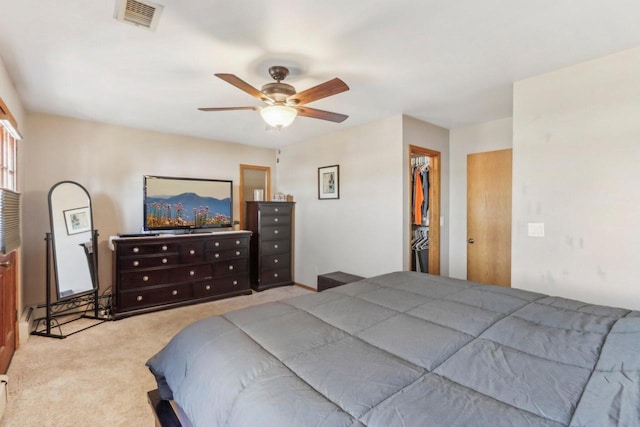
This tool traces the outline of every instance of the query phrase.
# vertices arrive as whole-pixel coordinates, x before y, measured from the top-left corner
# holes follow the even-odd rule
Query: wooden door
[[[6,373],[10,362],[16,347],[17,336],[16,333],[17,313],[16,308],[16,297],[15,251],[8,255],[0,255],[0,374]]]
[[[472,281],[509,287],[511,286],[511,219],[512,181],[512,149],[502,150],[468,155],[467,160],[467,279]]]

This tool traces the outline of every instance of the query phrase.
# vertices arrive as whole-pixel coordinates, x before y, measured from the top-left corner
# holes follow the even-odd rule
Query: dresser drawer
[[[283,215],[291,215],[291,205],[283,204],[284,205],[272,204],[261,204],[259,210],[261,215],[271,215],[276,214]]]
[[[202,261],[204,260],[204,241],[200,240],[197,240],[192,242],[185,242],[181,243],[180,248],[181,259],[182,263],[190,263]]]
[[[249,237],[235,237],[233,238],[228,238],[224,239],[220,238],[207,241],[206,244],[206,251],[208,252],[220,250],[225,249],[231,249],[235,248],[248,247],[249,243]]]
[[[181,267],[177,267],[169,270],[169,282],[182,282],[200,280],[207,279],[212,277],[212,272],[210,264],[197,264],[193,265]]]
[[[290,237],[290,225],[283,225],[281,226],[264,226],[261,230],[259,236],[261,240],[286,239]]]
[[[240,259],[235,259],[216,262],[213,265],[214,276],[218,277],[223,276],[235,275],[240,273],[244,273],[248,271],[248,262],[246,258],[238,258]]]
[[[290,265],[290,254],[279,254],[264,256],[261,257],[260,263],[260,267],[262,271],[279,269],[287,267]]]
[[[242,291],[250,289],[248,275],[244,274],[244,275],[219,278],[213,280],[194,284],[194,297],[201,298],[219,295],[233,292]]]
[[[262,226],[277,225],[289,225],[291,222],[291,217],[287,215],[274,215],[272,216],[261,216],[261,222]]]
[[[157,254],[172,253],[178,252],[178,243],[168,243],[163,243],[126,244],[119,244],[118,246],[120,255],[125,257],[130,256],[150,254]]]
[[[123,270],[136,270],[155,267],[177,265],[179,262],[179,258],[175,253],[162,256],[132,257],[120,258],[120,268]]]
[[[291,272],[289,268],[281,269],[268,271],[264,271],[261,275],[261,281],[260,286],[267,286],[283,282],[291,282]]]
[[[247,247],[241,247],[235,249],[217,250],[207,253],[206,260],[209,261],[225,260],[230,259],[241,257],[247,257],[249,252]]]
[[[286,256],[290,256],[291,243],[290,240],[269,240],[271,241],[266,241],[262,243],[261,248],[261,252],[263,255],[282,254],[286,254]]]
[[[136,272],[131,272],[121,273],[119,287],[124,290],[147,287],[151,286],[155,286],[167,283],[169,278],[168,270],[164,269],[159,269],[155,270],[151,270]]]
[[[156,305],[161,304],[165,304],[182,301],[193,297],[193,289],[191,284],[183,284],[179,285],[171,285],[157,288],[147,289],[141,289],[127,292],[123,292],[119,295],[120,301],[117,302],[121,310],[127,310]]]

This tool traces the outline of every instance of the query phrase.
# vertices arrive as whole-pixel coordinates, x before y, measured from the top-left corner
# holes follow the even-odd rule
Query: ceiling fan
[[[259,99],[264,102],[265,106],[198,108],[202,111],[250,110],[259,111],[262,117],[268,125],[280,129],[291,124],[297,115],[340,123],[346,119],[347,115],[306,107],[308,103],[349,90],[350,89],[340,78],[336,78],[298,93],[293,86],[282,82],[289,74],[289,70],[283,66],[273,66],[269,68],[269,73],[276,82],[266,84],[259,90],[232,74],[215,74],[215,76]]]

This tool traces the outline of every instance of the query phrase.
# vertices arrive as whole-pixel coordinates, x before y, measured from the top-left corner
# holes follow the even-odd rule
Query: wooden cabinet
[[[112,313],[116,319],[132,315],[211,300],[251,293],[249,282],[249,248],[251,232],[246,231],[174,236],[159,236],[113,239],[113,296]]]
[[[256,290],[261,291],[272,287],[289,285],[293,284],[292,264],[294,206],[294,202],[247,202],[246,213],[247,228],[252,232],[251,241],[251,259],[250,271],[251,287]]]

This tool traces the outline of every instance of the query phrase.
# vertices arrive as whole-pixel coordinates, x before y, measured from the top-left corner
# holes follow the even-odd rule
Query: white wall
[[[640,293],[638,285],[638,267],[640,263],[640,196],[640,47],[518,82],[514,86],[514,148],[512,286],[596,303],[640,309]],[[544,222],[545,238],[526,237],[527,222]]]
[[[453,278],[467,279],[467,156],[471,154],[512,148],[512,118],[506,118],[462,128],[450,130],[450,198],[449,237],[450,241],[449,274]]]
[[[409,265],[410,248],[410,215],[409,188],[410,184],[409,179],[410,175],[409,164],[409,145],[417,146],[430,149],[441,153],[441,168],[440,209],[441,222],[440,231],[440,275],[449,276],[449,154],[449,130],[408,116],[403,116],[402,128],[403,146],[403,233],[405,237],[403,248],[403,269],[407,269]]]
[[[234,218],[238,218],[239,163],[275,167],[275,150],[134,129],[43,114],[28,113],[28,137],[22,145],[22,154],[27,167],[23,169],[23,264],[30,266],[25,272],[25,305],[44,302],[45,233],[49,231],[48,203],[47,198],[49,189],[56,183],[63,180],[77,181],[87,189],[92,197],[95,227],[99,230],[99,263],[101,290],[111,285],[111,253],[107,247],[108,236],[125,232],[138,232],[142,229],[143,205],[143,174],[228,179],[234,180]]]
[[[295,282],[316,288],[317,275],[338,270],[367,277],[391,271],[403,269],[403,185],[402,116],[395,116],[380,121],[338,132],[282,148],[277,169],[277,180],[280,191],[294,196],[295,205]],[[317,180],[318,166],[340,165],[339,189],[340,200],[318,200],[318,185]]]

